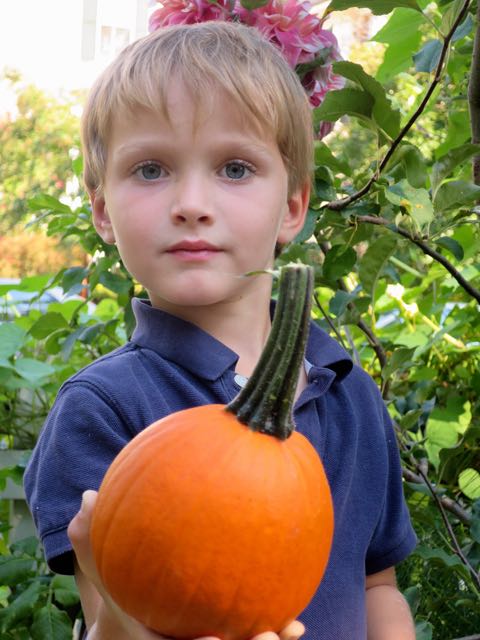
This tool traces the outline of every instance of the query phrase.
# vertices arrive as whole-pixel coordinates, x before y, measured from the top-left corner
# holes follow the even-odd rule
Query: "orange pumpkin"
[[[113,461],[100,488],[91,531],[93,551],[102,582],[115,602],[125,611],[158,633],[175,638],[196,638],[212,634],[224,640],[244,640],[266,630],[279,631],[300,614],[314,594],[322,578],[329,555],[333,532],[333,508],[328,484],[320,458],[306,438],[293,430],[292,403],[304,352],[310,309],[312,270],[302,265],[288,265],[281,270],[277,308],[269,340],[250,380],[231,405],[208,405],[177,412],[151,425],[132,440]]]

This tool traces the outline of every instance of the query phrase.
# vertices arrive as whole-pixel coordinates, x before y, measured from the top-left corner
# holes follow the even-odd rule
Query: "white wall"
[[[130,30],[130,41],[147,32],[147,14],[148,0],[0,0],[0,74],[5,67],[18,69],[26,80],[48,90],[70,89],[87,87],[109,60],[109,56],[101,53],[101,25],[111,25]],[[89,60],[83,59],[88,51],[88,26],[85,21],[85,10],[89,13],[93,31],[90,31],[90,45],[95,44],[94,58]]]

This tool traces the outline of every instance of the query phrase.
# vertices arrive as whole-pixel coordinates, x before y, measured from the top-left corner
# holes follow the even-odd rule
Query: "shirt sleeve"
[[[132,434],[119,409],[93,385],[79,381],[65,384],[60,391],[41,432],[25,472],[24,485],[27,500],[50,568],[57,573],[73,573],[73,557],[71,545],[67,535],[67,527],[80,506],[82,493],[88,489],[97,490],[110,463],[127,442],[132,439]]]
[[[393,566],[403,560],[412,552],[416,545],[417,539],[411,523],[408,507],[404,495],[400,458],[398,448],[397,441],[391,419],[385,406],[383,405],[383,415],[388,458],[388,469],[384,502],[379,519],[367,552],[366,561],[366,575],[373,574]]]

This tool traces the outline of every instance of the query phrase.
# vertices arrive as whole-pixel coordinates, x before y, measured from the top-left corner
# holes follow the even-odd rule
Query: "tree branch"
[[[434,77],[425,94],[419,106],[394,140],[373,175],[363,188],[350,196],[327,203],[324,207],[335,211],[342,210],[350,204],[367,194],[372,186],[378,179],[396,150],[404,138],[413,126],[425,109],[433,93],[440,81],[445,61],[447,55],[451,40],[457,28],[463,20],[469,8],[471,0],[465,0],[464,4],[451,28],[449,32],[445,37]]]
[[[457,502],[438,492],[438,490],[432,485],[430,487],[426,484],[421,476],[406,468],[402,468],[402,474],[405,480],[416,484],[423,485],[428,488],[430,492],[434,491],[445,509],[454,515],[459,521],[468,526],[471,524],[471,517],[469,513],[460,506]]]
[[[413,477],[421,478],[420,484],[425,485],[428,489],[437,506],[441,516],[442,520],[450,538],[453,552],[457,555],[468,571],[478,591],[480,591],[480,574],[477,572],[463,552],[450,522],[446,513],[447,509],[451,511],[451,504],[449,504],[450,509],[448,509],[443,498],[428,477],[427,473],[422,467],[422,465],[417,462],[413,456],[410,457],[411,462],[419,475],[413,474]],[[407,469],[402,469],[403,474],[408,476],[411,472]],[[457,512],[455,517],[459,518]]]
[[[470,115],[472,138],[472,143],[480,143],[480,2],[477,2],[476,21],[476,29],[473,48],[472,62],[469,81],[468,92],[468,98]],[[480,185],[480,155],[476,155],[473,159],[472,167],[473,171],[473,181],[476,185]]]
[[[480,291],[473,286],[469,281],[467,281],[451,262],[440,253],[430,247],[429,245],[416,235],[395,225],[390,221],[384,218],[375,216],[366,216],[355,216],[355,223],[362,222],[386,227],[410,241],[420,248],[424,254],[428,255],[441,264],[452,276],[465,291],[480,304]]]

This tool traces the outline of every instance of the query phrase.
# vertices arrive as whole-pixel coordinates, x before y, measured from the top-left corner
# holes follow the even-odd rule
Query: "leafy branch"
[[[424,254],[428,255],[441,264],[452,276],[464,290],[478,302],[480,303],[480,291],[473,286],[468,280],[466,280],[454,265],[440,253],[431,247],[422,239],[417,235],[395,225],[390,221],[384,218],[377,216],[370,216],[367,215],[355,217],[355,223],[361,222],[383,226],[400,235],[413,243],[421,249]]]
[[[379,164],[375,172],[362,189],[347,197],[343,198],[326,203],[322,208],[326,208],[336,211],[342,210],[352,203],[366,195],[377,181],[398,147],[424,111],[433,93],[441,80],[442,73],[450,44],[456,30],[463,20],[467,13],[470,5],[471,0],[465,0],[465,1],[450,30],[444,38],[444,39],[439,59],[434,76],[420,104],[414,113],[391,144],[385,155]],[[480,90],[478,97],[480,101]]]
[[[463,511],[460,506],[452,500],[445,496],[440,495],[434,484],[430,481],[427,471],[423,468],[422,464],[417,462],[413,455],[410,455],[410,461],[415,469],[416,473],[412,473],[409,469],[402,468],[403,476],[408,480],[427,487],[440,513],[442,520],[450,538],[452,545],[452,550],[457,556],[468,571],[477,589],[480,593],[480,574],[472,565],[464,553],[451,524],[446,512],[449,511],[455,515],[459,520],[465,524],[470,524],[470,519],[469,514]],[[406,445],[403,445],[404,450]]]

